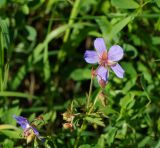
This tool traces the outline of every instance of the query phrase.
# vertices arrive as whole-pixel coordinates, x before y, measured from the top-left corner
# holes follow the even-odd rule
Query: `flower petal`
[[[98,62],[98,56],[96,52],[97,51],[92,51],[86,50],[84,56],[84,58],[87,63],[94,64]]]
[[[121,60],[124,54],[123,49],[118,45],[113,45],[110,49],[108,53],[108,60],[112,61],[116,61],[114,62]]]
[[[117,63],[116,65],[111,66],[112,71],[113,70],[117,77],[122,78],[124,77],[124,71],[122,67]]]
[[[108,73],[108,70],[102,66],[100,66],[97,70],[97,76],[98,80],[103,79],[105,81],[109,80],[108,79],[107,77]]]
[[[36,136],[37,136],[37,138],[43,142],[45,142],[45,138],[42,138],[39,133],[37,129],[35,127],[31,126],[31,128]]]
[[[23,128],[21,129],[25,129],[29,127],[30,127],[29,123],[27,119],[21,116],[15,116],[14,114],[13,118],[15,118],[18,124],[21,124],[19,125]]]
[[[102,55],[104,52],[108,52],[106,50],[106,46],[103,38],[96,38],[94,42],[94,46],[97,51],[98,55]]]
[[[97,70],[97,78],[100,85],[100,86],[104,88],[108,79],[108,70],[102,66],[100,66]]]
[[[38,136],[39,136],[39,132],[38,131],[35,127],[31,126],[32,130],[33,130],[35,135]]]

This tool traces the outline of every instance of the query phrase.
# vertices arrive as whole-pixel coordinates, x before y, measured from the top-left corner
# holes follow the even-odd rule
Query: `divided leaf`
[[[133,0],[111,0],[111,4],[116,7],[123,9],[135,9],[139,7],[139,4]]]
[[[95,124],[100,125],[98,126],[103,126],[104,128],[105,125],[101,118],[97,118],[88,117],[84,118],[89,122]]]

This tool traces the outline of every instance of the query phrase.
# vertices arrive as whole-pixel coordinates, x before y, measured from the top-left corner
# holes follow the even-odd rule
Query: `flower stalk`
[[[92,75],[90,83],[89,92],[87,99],[87,110],[89,108],[90,104],[91,97],[93,84],[93,77]]]

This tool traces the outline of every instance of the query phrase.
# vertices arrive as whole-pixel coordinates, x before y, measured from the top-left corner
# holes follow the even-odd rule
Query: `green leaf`
[[[91,79],[91,70],[87,69],[77,69],[73,71],[70,76],[73,80],[78,81],[89,79]]]
[[[148,65],[143,64],[145,63],[139,62],[137,66],[138,66],[138,70],[143,74],[145,75],[143,75],[145,80],[149,83],[152,83],[153,82],[152,78],[153,79],[151,74],[151,70],[150,72],[147,66]]]
[[[6,3],[6,0],[0,0],[0,8],[4,7]]]
[[[7,96],[8,97],[12,97],[25,98],[30,98],[34,99],[39,98],[30,94],[18,92],[4,91],[2,92],[0,92],[0,96],[2,97]]]
[[[160,45],[160,37],[158,36],[154,36],[150,39],[152,40],[152,44],[155,45]]]
[[[143,90],[147,91],[146,82],[143,75],[142,75],[140,80],[142,88],[143,88]]]
[[[29,69],[27,68],[32,66],[31,62],[33,58],[33,63],[35,63],[39,61],[39,56],[40,58],[41,53],[45,47],[46,45],[47,44],[53,39],[55,38],[66,30],[69,26],[65,25],[63,26],[62,26],[54,30],[47,35],[46,38],[43,43],[39,43],[35,48],[32,54],[28,57],[28,61],[26,65],[24,65],[21,67],[20,68],[13,81],[12,85],[12,89],[16,89],[19,85],[26,74],[28,70]]]
[[[21,9],[23,13],[27,15],[28,13],[29,15],[29,8],[27,4],[26,4],[22,6]]]
[[[115,138],[116,134],[116,133],[118,129],[114,127],[109,127],[108,130],[107,134],[105,136],[106,139],[108,144],[111,145],[113,142]]]
[[[49,64],[48,53],[48,46],[46,46],[44,52],[44,56],[43,60],[44,64],[43,68],[44,74],[44,81],[47,81],[50,77],[51,73],[50,62]]]
[[[17,129],[15,126],[7,124],[1,124],[0,126],[0,130],[13,129]]]
[[[16,122],[14,118],[13,119],[13,115],[20,115],[21,111],[22,110],[18,107],[14,107],[12,108],[11,108],[7,110],[4,111],[2,118],[2,120],[4,123],[11,124],[15,125]]]
[[[3,148],[13,148],[14,146],[14,142],[12,140],[6,139],[3,143]]]
[[[125,49],[127,55],[132,59],[136,58],[138,55],[137,49],[132,45],[128,44],[124,44],[123,48]]]
[[[96,133],[89,131],[82,131],[81,136],[84,137],[90,137],[88,136],[96,137],[97,136]]]
[[[137,73],[135,68],[131,62],[121,62],[122,67],[125,69],[125,73],[131,77],[133,78],[137,77]]]
[[[133,18],[133,16],[129,16],[123,19],[113,26],[113,27],[110,34],[110,38],[112,38],[124,28]]]
[[[34,28],[31,26],[28,25],[25,27],[28,33],[27,38],[27,39],[31,41],[35,40],[36,36],[37,36],[37,32],[36,32],[35,28]]]
[[[85,118],[88,122],[99,125],[100,126],[105,126],[104,122],[100,120],[103,120],[101,118],[97,118],[87,117]]]
[[[106,16],[100,16],[102,17],[98,17],[96,20],[96,21],[99,26],[105,40],[107,43],[109,40],[109,35],[108,37],[109,34],[111,29],[111,25],[109,21],[107,20]]]
[[[147,103],[150,104],[151,103],[151,99],[148,92],[145,79],[143,74],[140,79],[141,85],[144,91],[149,102]]]
[[[91,148],[91,145],[87,144],[82,144],[84,145],[81,145],[77,148]]]
[[[157,0],[155,1],[158,7],[160,8],[160,0]]]
[[[12,86],[11,86],[14,91],[17,87],[18,87],[28,71],[29,67],[30,69],[32,65],[33,67],[33,63],[35,63],[39,61],[41,56],[41,52],[43,51],[46,46],[47,43],[48,45],[50,41],[58,37],[63,33],[67,30],[65,29],[77,27],[82,26],[87,24],[80,23],[76,23],[78,24],[68,25],[64,25],[59,27],[52,31],[48,34],[43,42],[44,43],[39,43],[35,48],[33,51],[33,53],[28,57],[27,64],[20,67],[15,77],[12,82]]]
[[[139,7],[139,4],[133,0],[111,0],[111,4],[116,7],[124,9],[135,9]]]
[[[52,111],[49,112],[45,114],[43,114],[44,121],[47,122],[49,120],[51,120],[53,122],[56,118],[57,114],[56,116],[56,112]]]
[[[157,143],[154,147],[155,148],[159,148],[160,146],[160,141],[159,139]]]
[[[120,104],[121,108],[129,109],[133,106],[135,102],[134,97],[135,96],[134,93],[128,93],[127,95],[120,100]]]
[[[143,138],[138,145],[139,148],[146,147],[146,145],[152,142],[152,138],[149,136],[147,136]],[[154,148],[156,148],[155,145]],[[158,148],[159,148],[159,147],[158,146]]]
[[[10,43],[10,39],[8,26],[8,22],[9,21],[5,20],[0,19],[0,27],[2,32],[3,40],[4,44],[3,42],[5,48],[7,48],[8,50]]]
[[[137,78],[130,78],[132,79],[128,80],[122,90],[122,91],[124,94],[128,93],[128,92],[131,88],[135,86],[135,85]]]
[[[105,135],[102,134],[98,140],[98,143],[93,147],[96,148],[104,148],[105,146]]]
[[[6,130],[1,130],[0,133],[2,133],[10,138],[19,139],[21,139],[20,133],[16,131]]]

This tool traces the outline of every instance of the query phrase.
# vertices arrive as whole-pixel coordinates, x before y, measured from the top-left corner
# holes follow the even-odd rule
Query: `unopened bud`
[[[73,129],[73,124],[71,123],[64,123],[63,126],[64,129]]]
[[[74,118],[74,115],[67,112],[66,112],[62,114],[63,118],[63,120],[66,120],[68,122],[72,122]]]
[[[106,80],[105,82],[102,78],[100,81],[99,79],[99,85],[103,88],[105,88],[106,84]]]

